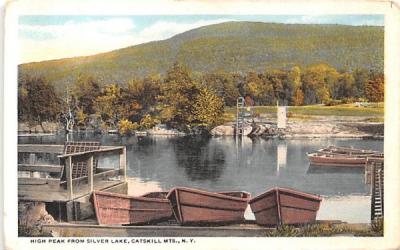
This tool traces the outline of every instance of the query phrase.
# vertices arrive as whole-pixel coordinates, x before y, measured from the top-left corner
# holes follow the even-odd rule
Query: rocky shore
[[[290,119],[285,129],[278,129],[276,123],[273,118],[266,122],[257,121],[253,123],[247,123],[244,129],[244,135],[253,136],[274,137],[278,136],[282,138],[321,138],[325,137],[334,138],[383,138],[384,132],[384,122],[369,122],[367,117],[355,117],[321,116],[306,120],[296,119]],[[61,124],[44,122],[41,126],[39,125],[30,128],[26,123],[19,123],[18,127],[18,131],[23,137],[23,133],[33,133],[37,135],[48,133],[57,133],[63,131]],[[168,128],[161,124],[144,132],[150,135],[156,135],[181,136],[186,134],[175,129]],[[213,128],[210,132],[213,136],[235,136],[235,123],[231,122]]]
[[[321,138],[325,137],[334,138],[383,138],[384,132],[384,123],[374,122],[369,122],[364,119],[357,117],[323,117],[307,120],[290,120],[285,129],[278,129],[276,123],[262,123],[258,122],[254,124],[247,124],[244,131],[251,131],[245,135],[252,136],[256,136],[273,137],[278,136],[284,138]],[[235,135],[235,123],[228,123],[214,128],[210,133],[214,136],[231,136]]]

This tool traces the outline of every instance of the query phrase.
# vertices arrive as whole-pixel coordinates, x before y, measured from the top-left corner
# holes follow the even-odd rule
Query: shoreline
[[[384,139],[384,123],[361,121],[359,116],[352,119],[343,120],[339,117],[318,117],[318,119],[306,120],[289,119],[285,128],[279,130],[275,121],[256,121],[252,124],[248,123],[246,126],[246,132],[245,136],[254,137],[290,139],[313,138],[341,138],[346,139],[350,138],[369,139]],[[57,123],[45,123],[41,126],[37,125],[34,129],[29,129],[26,123],[22,122],[18,124],[18,137],[51,136],[59,135],[64,133],[61,125]],[[235,136],[235,124],[231,121],[213,128],[210,133],[213,137],[228,136]],[[146,134],[137,136],[189,136],[191,134],[178,131],[174,129],[160,129],[154,128],[146,131],[142,131]],[[92,128],[85,130],[77,130],[76,132],[80,133],[95,132]],[[103,132],[104,135],[109,134],[108,132]]]

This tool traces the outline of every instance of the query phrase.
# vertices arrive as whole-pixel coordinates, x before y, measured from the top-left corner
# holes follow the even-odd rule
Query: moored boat
[[[290,189],[275,187],[251,199],[249,202],[256,219],[256,223],[262,225],[271,225],[294,224],[304,224],[316,222],[316,216],[322,200],[319,196],[313,195]]]
[[[213,223],[228,223],[244,221],[244,213],[251,195],[246,192],[226,192],[216,193],[197,189],[182,187],[176,187],[170,191],[167,197],[171,203],[173,212],[176,219],[181,225],[190,224]]]
[[[333,166],[354,167],[364,167],[367,159],[369,157],[363,156],[356,156],[342,155],[338,155],[326,153],[321,153],[317,152],[315,153],[308,153],[307,155],[309,159],[311,165],[324,166]]]
[[[172,217],[172,210],[169,202],[166,198],[167,192],[151,192],[139,197],[99,191],[95,191],[93,194],[93,201],[97,219],[99,224],[138,224],[155,222],[156,221],[167,220]]]
[[[323,148],[318,150],[318,152],[323,153],[328,153],[342,155],[355,155],[359,156],[378,155],[382,155],[382,153],[378,151],[376,151],[365,149],[350,148],[346,147],[328,146],[327,148]]]

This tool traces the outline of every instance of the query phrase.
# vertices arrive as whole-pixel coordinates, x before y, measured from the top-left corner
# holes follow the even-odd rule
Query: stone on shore
[[[166,125],[160,124],[158,125],[157,125],[151,129],[147,130],[147,133],[150,135],[185,135],[185,133],[183,132],[177,131],[179,130],[168,128]]]
[[[41,235],[41,224],[52,224],[56,223],[53,217],[46,211],[46,207],[44,202],[18,202],[18,220],[19,226],[29,231],[30,236]]]

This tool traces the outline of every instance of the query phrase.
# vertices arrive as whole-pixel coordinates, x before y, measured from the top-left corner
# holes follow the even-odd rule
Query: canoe
[[[308,153],[307,155],[309,159],[311,165],[324,166],[330,166],[351,167],[364,167],[366,163],[367,157],[363,156],[355,156],[341,155],[337,155],[321,153]]]
[[[382,152],[365,149],[350,148],[346,147],[328,146],[327,148],[323,148],[318,150],[318,152],[323,153],[341,154],[346,155],[379,155],[383,153],[380,153]]]
[[[95,191],[93,194],[93,201],[97,219],[99,224],[109,225],[134,224],[140,224],[149,223],[157,221],[167,220],[173,216],[171,207],[168,199],[166,199],[167,192],[152,192],[138,197],[99,191]]]
[[[316,222],[316,216],[322,200],[319,196],[313,195],[290,189],[284,188],[273,188],[257,196],[250,200],[250,206],[255,216],[257,224],[262,225],[304,224]]]
[[[172,206],[173,213],[178,223],[183,225],[191,224],[214,223],[227,223],[240,222],[244,221],[244,213],[251,195],[246,192],[223,192],[219,193],[184,187],[176,187],[170,191],[167,197],[169,199]]]

